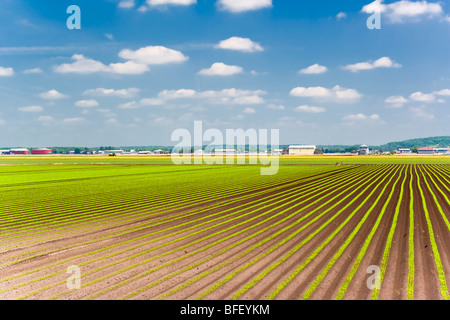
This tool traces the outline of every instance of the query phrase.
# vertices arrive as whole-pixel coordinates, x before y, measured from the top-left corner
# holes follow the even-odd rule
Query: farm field
[[[259,166],[177,166],[146,159],[142,164],[133,159],[120,158],[95,160],[81,157],[68,160],[42,156],[37,165],[27,157],[0,158],[0,165],[0,299],[189,299],[242,300],[359,299],[401,300],[414,299],[449,299],[450,263],[450,164],[446,157],[418,157],[413,165],[413,158],[397,158],[392,162],[377,157],[357,158],[321,158],[313,166],[309,157],[283,159],[277,176],[261,176]],[[69,289],[67,268],[77,266],[81,273],[79,289]],[[375,269],[378,281],[369,282]],[[395,162],[405,159],[404,165]]]

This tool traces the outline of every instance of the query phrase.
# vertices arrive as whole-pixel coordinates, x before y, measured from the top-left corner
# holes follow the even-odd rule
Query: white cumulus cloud
[[[414,101],[423,102],[430,102],[428,103],[434,102],[436,98],[434,94],[430,94],[422,93],[421,90],[410,95],[410,99]]]
[[[128,98],[134,97],[136,95],[140,92],[140,89],[136,88],[122,89],[116,89],[96,88],[98,89],[93,89],[87,90],[83,93],[84,95],[97,96],[113,97]]]
[[[343,69],[348,70],[353,72],[357,72],[365,70],[372,70],[378,68],[399,68],[402,66],[401,65],[393,61],[388,57],[383,57],[373,62],[364,62],[353,64],[348,65],[343,67]]]
[[[67,98],[67,96],[61,93],[56,90],[53,89],[46,92],[40,94],[40,96],[42,99],[55,100]]]
[[[356,114],[353,114],[347,115],[343,117],[343,120],[348,121],[356,121],[373,120],[380,120],[380,116],[377,114],[367,115],[360,113]]]
[[[430,18],[442,17],[444,12],[440,2],[434,3],[423,0],[424,1],[416,1],[404,0],[398,1],[388,4],[384,4],[384,0],[377,0],[362,7],[362,12],[370,14],[374,12],[381,12],[388,20],[391,23],[418,22],[425,18]]]
[[[305,105],[303,105],[296,108],[296,111],[300,112],[309,113],[322,113],[326,111],[326,109],[322,107],[318,107]]]
[[[29,106],[25,107],[21,107],[17,109],[21,112],[32,113],[38,113],[43,111],[43,108],[40,106]]]
[[[300,74],[322,74],[328,71],[327,67],[319,65],[320,64],[315,64],[299,71]]]
[[[27,69],[21,72],[24,74],[38,74],[43,73],[43,70],[39,68],[30,68],[32,69]]]
[[[203,69],[197,73],[201,75],[212,76],[229,76],[242,73],[243,72],[243,68],[238,66],[234,66],[228,65],[225,64],[220,62],[221,63],[215,63],[209,68]]]
[[[147,4],[150,6],[165,6],[169,5],[182,6],[186,6],[195,4],[198,2],[195,0],[147,0]]]
[[[316,98],[326,100],[337,102],[355,102],[360,100],[363,96],[357,90],[344,88],[339,86],[335,86],[334,88],[330,89],[318,86],[320,87],[298,87],[291,90],[290,94],[291,96]]]
[[[134,51],[129,49],[124,49],[119,52],[119,57],[127,60],[131,60],[141,64],[150,65],[158,65],[172,63],[179,63],[187,61],[189,58],[185,56],[182,52],[161,46],[147,46]]]
[[[253,108],[249,107],[247,109],[246,107],[243,111],[243,113],[248,114],[255,114],[256,112],[257,111]]]
[[[253,105],[265,103],[265,99],[260,96],[266,94],[266,92],[262,90],[244,90],[232,88],[230,89],[224,89],[220,91],[198,91],[190,89],[169,90],[165,90],[159,93],[158,98],[163,100],[186,99],[203,99],[212,104],[245,105]]]
[[[128,9],[134,8],[135,4],[135,0],[123,0],[119,2],[118,6],[119,8]]]
[[[0,77],[5,77],[12,76],[14,75],[14,71],[13,68],[7,67],[9,68],[3,67],[0,66]]]
[[[218,0],[217,4],[221,10],[237,13],[257,10],[269,8],[273,7],[272,0]]]
[[[99,106],[99,104],[96,100],[92,99],[90,100],[81,100],[76,102],[75,105],[75,106],[84,108],[88,108],[95,107]]]
[[[213,46],[218,49],[232,50],[237,51],[252,53],[253,52],[259,52],[264,51],[264,48],[258,43],[252,41],[251,39],[247,38],[238,37],[234,36],[229,38],[225,40],[220,41],[218,45]]]
[[[404,104],[408,102],[408,100],[402,96],[391,96],[386,99],[385,102],[391,106],[389,107],[395,108],[399,108],[403,107]]]

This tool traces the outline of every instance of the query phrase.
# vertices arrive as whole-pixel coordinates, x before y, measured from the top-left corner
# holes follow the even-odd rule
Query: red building
[[[10,154],[15,155],[27,155],[29,154],[29,150],[27,149],[11,149],[10,152]]]
[[[41,155],[52,154],[52,150],[51,149],[41,148],[39,149],[31,150],[31,154],[34,155]]]

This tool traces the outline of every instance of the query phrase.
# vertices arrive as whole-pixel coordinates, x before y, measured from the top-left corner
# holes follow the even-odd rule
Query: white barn
[[[316,146],[314,145],[290,145],[288,149],[288,154],[291,155],[303,156],[304,155],[314,155],[316,148]]]

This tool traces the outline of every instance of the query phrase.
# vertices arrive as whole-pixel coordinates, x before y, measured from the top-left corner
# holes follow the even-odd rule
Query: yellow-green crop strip
[[[229,281],[240,272],[246,269],[274,251],[283,245],[295,236],[312,224],[352,195],[361,188],[359,187],[344,197],[340,198],[347,190],[345,190],[325,203],[314,211],[321,209],[330,202],[335,204],[328,208],[317,216],[307,224],[300,228],[266,252],[229,275],[207,290],[197,297],[197,299],[201,299],[221,286],[225,283]],[[285,256],[280,260],[268,268],[253,281],[240,290],[231,299],[236,299],[252,287],[265,276],[298,250],[305,244],[321,231],[352,203],[356,201],[359,197],[359,195],[351,200],[348,204],[319,228],[300,244],[293,249]],[[375,180],[368,185],[366,189],[372,185],[378,180]],[[339,202],[334,200],[339,199]]]
[[[399,181],[401,176],[401,170],[400,173],[395,181],[390,193],[382,208],[374,225],[370,233],[366,239],[361,250],[356,259],[351,270],[342,284],[335,299],[338,300],[342,300],[348,287],[360,265],[370,244],[377,229],[380,224],[390,202],[393,198],[395,188]],[[397,203],[396,211],[390,232],[388,236],[387,246],[385,247],[385,251],[383,255],[383,260],[380,269],[379,280],[380,278],[380,285],[381,285],[384,274],[386,267],[390,249],[392,238],[395,231],[396,223],[403,193],[403,186],[402,184],[401,194]],[[387,188],[394,175],[393,175],[380,194],[379,197],[381,200],[381,196]]]
[[[442,296],[444,300],[450,300],[450,295],[448,291],[445,274],[440,256],[436,242],[432,225],[430,218],[428,209],[425,198],[424,193],[420,185],[420,178],[417,172],[417,168],[415,166],[415,170],[417,178],[417,184],[421,197],[426,220],[432,249],[440,283],[440,289]]]
[[[245,214],[215,225],[211,227],[205,228],[198,232],[195,232],[183,237],[178,238],[169,242],[167,242],[162,245],[157,247],[153,247],[150,249],[139,253],[124,260],[128,260],[142,255],[173,243],[181,241],[195,235],[206,232],[206,231],[242,217],[249,215],[261,210],[260,208]],[[137,246],[99,258],[85,262],[79,265],[81,267],[93,262],[109,258],[118,254],[123,253],[142,246],[168,237],[175,234],[173,234],[159,238],[158,238]],[[272,202],[272,199],[261,202],[260,200],[256,200],[246,204],[239,206],[240,207],[253,203],[256,203],[251,206],[238,211],[235,211],[231,214],[224,216],[221,218],[205,222],[208,223],[221,219],[224,217],[231,216],[249,209],[250,208],[258,207],[267,202]],[[286,201],[286,199],[293,198],[295,202],[296,195],[297,189],[289,190],[287,193],[278,195],[274,198],[281,198],[283,199],[269,205],[273,206],[280,202]],[[114,263],[109,265],[98,268],[89,273],[90,274],[101,270],[109,266],[114,265],[118,263]],[[31,292],[24,296],[19,298],[24,298],[43,290],[37,290],[32,292]],[[227,211],[236,210],[238,207],[234,207],[221,212],[223,213]],[[292,196],[286,198],[286,194],[295,194]],[[48,286],[44,288],[47,290],[53,286]],[[216,234],[213,234],[206,237],[209,238]],[[314,193],[312,192],[304,195],[304,196]],[[269,212],[264,212],[261,216],[266,214]],[[174,251],[182,250],[179,248]],[[303,185],[300,189],[304,188]],[[218,215],[217,212],[214,216]],[[287,203],[282,205],[288,205]],[[244,223],[246,223],[250,220],[248,220]],[[189,228],[185,230],[193,229]],[[54,285],[62,284],[58,283]],[[176,234],[181,232],[177,232]],[[119,262],[123,262],[123,260]]]
[[[86,254],[71,258],[72,259],[77,259],[75,258],[86,256],[105,251],[105,250],[115,248],[121,245],[130,243],[134,241],[146,238],[156,234],[181,227],[198,221],[207,219],[216,216],[220,216],[219,218],[213,219],[176,232],[150,241],[145,244],[147,244],[179,234],[186,231],[194,229],[212,222],[236,215],[240,212],[250,208],[246,208],[239,211],[235,211],[226,215],[222,215],[223,212],[235,210],[236,207],[217,213],[188,222],[179,225],[155,232],[123,242],[102,248]],[[63,272],[62,270],[58,271],[40,278],[31,280],[26,283],[22,283],[16,286],[0,291],[0,293],[21,287],[39,281],[47,279]],[[118,252],[109,255],[100,259],[105,259],[141,246],[143,244]],[[254,205],[250,207],[256,207],[271,201],[269,200],[262,202],[255,200]],[[97,259],[82,263],[78,266],[83,266],[94,261],[98,261],[99,257]],[[215,226],[196,232],[190,235],[195,235],[201,232],[205,232]],[[233,218],[231,221],[251,214],[252,212]],[[68,261],[66,259],[51,266],[62,264]],[[188,236],[182,238],[178,238],[174,241],[180,241],[188,237]],[[216,225],[217,226],[229,222],[229,220]],[[278,199],[284,195],[277,195]],[[288,191],[291,193],[295,193],[295,189],[294,191]],[[3,282],[6,279],[2,279]],[[164,244],[168,245],[169,243]],[[248,204],[244,204],[243,206]]]
[[[268,299],[272,300],[311,262],[322,250],[342,229],[364,205],[369,199],[372,194],[382,185],[383,181],[382,176],[375,179],[361,192],[345,207],[338,212],[335,216],[339,215],[353,203],[363,195],[367,190],[381,179],[381,181],[375,186],[371,192],[358,206],[358,207],[351,212],[346,219],[306,260],[281,284],[269,295]],[[316,279],[310,287],[303,298],[304,299],[308,298],[312,293],[331,267],[334,262],[333,259]],[[386,175],[388,175],[394,171],[394,169],[390,169]],[[337,259],[337,253],[333,258]],[[324,225],[320,228],[325,228],[325,223]],[[331,222],[330,219],[327,224]]]
[[[251,251],[257,247],[268,241],[276,236],[281,233],[296,225],[308,217],[314,212],[320,208],[318,208],[309,213],[305,216],[296,221],[295,223],[285,228],[280,232],[273,234],[268,238],[261,241],[256,245],[252,246],[251,249],[245,251],[245,253],[231,259],[217,267],[211,270],[192,280],[186,283],[181,287],[183,288],[199,280],[213,271],[216,271],[225,266],[231,263],[240,257],[244,256]],[[127,296],[128,298],[133,296],[150,288],[162,282],[158,280],[158,281],[154,282],[146,287],[142,288],[137,292],[132,293]],[[310,207],[312,203],[290,215],[289,217],[297,215],[302,211]],[[179,288],[165,295],[164,298],[180,290]],[[293,208],[289,208],[284,210],[276,215],[282,214],[292,209]],[[169,276],[166,277],[169,278],[179,274],[179,271]],[[321,200],[327,197],[326,195],[317,201]],[[192,269],[191,266],[185,269],[188,270]],[[307,201],[304,201],[295,206],[297,206]],[[341,186],[340,189],[345,186]],[[147,275],[147,271],[146,273],[143,275]],[[331,189],[327,189],[326,191]],[[283,219],[283,221],[287,219]]]

